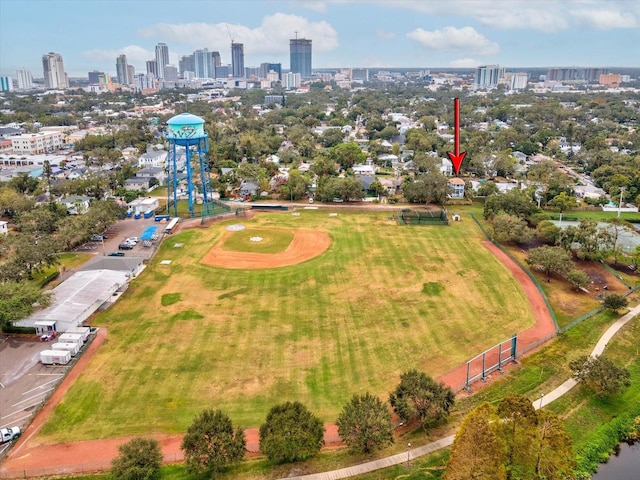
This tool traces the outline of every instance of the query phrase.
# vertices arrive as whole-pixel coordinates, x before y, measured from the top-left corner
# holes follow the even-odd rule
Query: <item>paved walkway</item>
[[[294,477],[287,477],[287,480],[332,480],[346,478],[404,463],[453,444],[455,436],[451,435],[423,446],[415,448],[405,452],[381,459],[341,469],[327,472]],[[640,313],[640,304],[610,326],[601,337],[591,353],[592,358],[602,354],[606,346],[616,333],[627,323]],[[532,402],[536,409],[544,407],[567,393],[578,383],[574,379],[569,379],[551,392]]]

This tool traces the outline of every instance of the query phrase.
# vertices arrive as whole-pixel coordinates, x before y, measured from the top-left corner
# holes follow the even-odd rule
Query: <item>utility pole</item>
[[[620,198],[618,207],[618,211],[617,218],[620,218],[621,214],[622,203],[623,201],[623,196],[625,188],[623,185],[620,190]]]

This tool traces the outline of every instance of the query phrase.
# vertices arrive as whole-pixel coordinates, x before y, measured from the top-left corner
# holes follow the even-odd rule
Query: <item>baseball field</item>
[[[297,212],[261,213],[252,218],[237,218],[201,228],[186,229],[165,239],[147,268],[114,306],[95,317],[91,324],[108,328],[107,340],[39,434],[39,441],[49,443],[142,434],[183,432],[203,408],[222,409],[240,427],[260,426],[272,405],[288,400],[300,400],[325,422],[334,422],[343,406],[354,393],[371,392],[386,400],[403,372],[416,367],[437,378],[490,346],[534,324],[533,315],[520,285],[483,244],[482,234],[469,217],[448,226],[400,226],[386,213],[340,212],[331,216],[327,210],[301,210]]]

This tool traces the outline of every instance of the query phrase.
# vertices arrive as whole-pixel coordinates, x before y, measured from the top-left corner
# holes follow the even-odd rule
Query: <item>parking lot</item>
[[[39,342],[38,337],[34,336],[0,336],[0,428],[18,426],[22,429],[28,424],[30,418],[63,378],[69,366],[45,366],[39,362],[40,352],[50,348],[52,342]],[[0,456],[8,448],[8,444],[0,446]]]
[[[146,227],[153,226],[158,226],[157,234],[159,240],[162,236],[166,223],[156,222],[152,216],[151,218],[147,219],[142,218],[138,219],[128,218],[116,221],[106,232],[108,238],[103,241],[93,242],[89,242],[74,249],[75,252],[91,253],[98,255],[107,255],[113,252],[123,252],[125,256],[140,257],[147,259],[151,257],[157,246],[158,240],[153,247],[144,247],[140,241],[130,250],[119,250],[118,245],[128,238],[133,237],[138,237],[142,234]]]

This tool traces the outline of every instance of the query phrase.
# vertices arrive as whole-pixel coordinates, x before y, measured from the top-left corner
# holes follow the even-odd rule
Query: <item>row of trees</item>
[[[183,439],[181,448],[184,453],[186,469],[191,473],[214,477],[223,470],[238,463],[244,458],[246,449],[246,436],[241,428],[233,426],[231,419],[223,411],[206,409],[195,418]],[[285,402],[271,408],[259,430],[260,451],[274,464],[290,463],[307,459],[316,455],[324,444],[324,427],[321,421],[300,402]],[[354,395],[344,407],[337,420],[338,431],[341,438],[353,451],[366,454],[394,443],[392,416],[388,404],[368,393]],[[435,381],[422,372],[411,370],[401,376],[400,384],[390,395],[389,403],[400,418],[405,421],[418,420],[424,429],[445,420],[454,401],[454,395],[450,388]],[[120,456],[113,461],[112,472],[117,479],[130,480],[143,479],[155,479],[161,460],[158,449],[153,440],[135,439],[120,448]]]
[[[443,476],[444,480],[490,479],[495,480],[537,479],[558,480],[571,478],[576,464],[571,439],[558,415],[546,410],[535,410],[531,401],[521,395],[509,394],[496,405],[483,403],[468,414],[457,431],[450,458]],[[226,469],[239,463],[245,457],[246,437],[241,427],[234,428],[231,419],[220,410],[206,409],[194,419],[181,443],[187,471],[200,476],[207,475],[213,478]],[[276,464],[302,461],[316,455],[324,444],[324,427],[321,421],[299,402],[287,402],[272,407],[260,429],[260,451]],[[391,413],[385,403],[369,393],[355,394],[339,415],[337,422],[339,436],[353,451],[366,454],[394,443]],[[423,428],[441,421],[447,416],[454,400],[453,391],[420,372],[413,370],[402,375],[400,383],[390,396],[389,402],[401,420],[419,419]],[[112,461],[112,474],[116,480],[159,480],[162,460],[159,444],[156,440],[136,438],[119,447],[119,456]],[[583,356],[570,361],[574,379],[592,389],[600,396],[617,392],[630,385],[630,372],[606,358]]]

